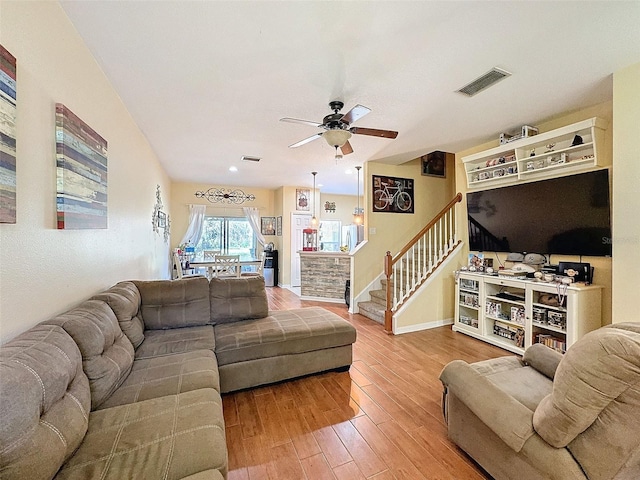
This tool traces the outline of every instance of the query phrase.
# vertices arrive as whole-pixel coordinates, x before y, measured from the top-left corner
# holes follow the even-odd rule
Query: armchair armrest
[[[556,370],[563,356],[562,354],[542,344],[538,343],[531,346],[526,350],[523,356],[523,361],[530,366],[553,381]]]
[[[440,379],[448,391],[452,393],[474,413],[478,418],[516,452],[520,451],[528,439],[534,434],[533,423],[533,412],[503,391],[489,380],[476,372],[465,362],[461,360],[455,360],[446,365],[441,374]]]

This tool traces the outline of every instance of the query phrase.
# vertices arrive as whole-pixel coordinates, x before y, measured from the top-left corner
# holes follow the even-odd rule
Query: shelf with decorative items
[[[518,354],[523,354],[526,348],[535,343],[542,343],[563,353],[572,344],[588,332],[601,326],[601,287],[596,285],[570,284],[547,282],[526,278],[510,278],[474,272],[457,272],[456,292],[457,298],[453,330],[469,335]]]
[[[591,169],[602,164],[597,154],[604,142],[604,134],[607,122],[599,118],[595,117],[547,132],[519,139],[488,150],[461,158],[464,165],[469,189],[484,189],[549,178],[574,174]]]
[[[477,332],[479,328],[479,318],[480,300],[479,283],[477,280],[468,278],[460,278],[459,282],[458,301],[456,305],[456,317],[461,325],[467,328],[472,329]]]

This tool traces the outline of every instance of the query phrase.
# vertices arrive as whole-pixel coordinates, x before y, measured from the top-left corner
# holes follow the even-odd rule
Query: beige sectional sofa
[[[540,344],[529,347],[522,357],[505,357],[468,364],[461,360],[452,361],[443,370],[440,377],[445,387],[444,405],[449,437],[497,480],[579,479],[584,480],[640,480],[640,323],[618,323],[590,332],[570,347],[564,356]]]
[[[174,281],[124,281],[72,309],[34,327],[0,347],[0,479],[176,479],[207,480],[227,478],[227,456],[221,394],[325,370],[347,368],[351,363],[351,348],[356,336],[353,325],[321,307],[269,312],[262,276],[233,279],[192,278]]]

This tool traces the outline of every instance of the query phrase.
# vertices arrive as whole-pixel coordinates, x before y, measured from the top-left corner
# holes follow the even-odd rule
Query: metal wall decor
[[[198,198],[204,198],[211,203],[217,203],[219,202],[231,204],[241,204],[247,201],[252,201],[256,199],[255,195],[246,193],[241,190],[237,189],[234,190],[221,188],[210,188],[205,191],[197,191],[194,195]]]
[[[163,206],[161,198],[160,185],[157,185],[156,190],[156,203],[154,206],[152,217],[152,225],[154,233],[160,233],[160,229],[163,229],[163,236],[165,243],[168,243],[170,231],[170,217],[162,210]]]

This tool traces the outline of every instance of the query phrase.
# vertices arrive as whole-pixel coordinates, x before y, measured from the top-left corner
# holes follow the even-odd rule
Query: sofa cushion
[[[0,477],[5,480],[22,479],[38,480],[52,478],[60,467],[73,453],[80,444],[87,430],[91,400],[88,380],[82,369],[82,357],[73,339],[60,326],[39,324],[0,347],[0,377],[2,384],[0,391]]]
[[[114,394],[101,405],[99,409],[136,402],[168,395],[172,395],[201,388],[213,388],[220,392],[220,382],[217,363],[214,353],[210,350],[199,350],[191,352],[138,360],[134,362],[131,372],[123,384],[118,388]]]
[[[195,277],[172,281],[163,280],[153,281],[134,281],[141,295],[141,314],[145,328],[150,330],[179,328],[184,327],[205,325],[210,323],[209,298],[209,283],[205,277]]]
[[[128,281],[118,283],[109,289],[91,298],[101,300],[108,304],[115,314],[123,332],[129,339],[136,349],[144,339],[144,325],[139,313],[141,301],[140,294],[134,283]]]
[[[92,410],[96,408],[110,396],[127,377],[132,367],[134,356],[134,350],[130,341],[122,332],[115,314],[105,302],[98,300],[87,300],[75,308],[43,323],[59,325],[71,336],[78,346],[83,358],[83,369],[90,381]]]
[[[542,400],[533,417],[534,427],[542,438],[556,448],[567,446],[582,467],[589,478],[611,478],[610,473],[625,469],[640,447],[640,417],[637,413],[640,405],[640,328],[622,324],[615,324],[589,333],[570,347],[558,366],[555,377],[553,392]],[[635,479],[640,473],[640,467],[635,463]],[[606,454],[602,454],[603,445],[607,445]],[[623,478],[634,478],[628,475]]]
[[[211,323],[216,324],[232,322],[243,320],[262,318],[268,316],[268,302],[266,294],[264,278],[260,276],[253,276],[249,277],[222,279],[213,277],[210,282],[210,301]]]
[[[135,350],[135,359],[151,358],[161,356],[200,350],[214,350],[215,346],[215,341],[213,325],[202,326],[164,330],[149,330],[145,331],[145,338],[142,344]]]
[[[90,478],[119,479],[180,479],[207,470],[215,469],[226,475],[227,457],[221,396],[215,390],[207,388],[91,412],[89,420],[89,428],[84,440],[75,454],[63,467],[55,478],[84,480]]]
[[[269,316],[264,318],[215,325],[216,351],[219,365],[223,365],[255,359],[305,352],[352,344],[356,338],[355,328],[348,322],[331,312],[319,307],[305,308],[271,312]]]

